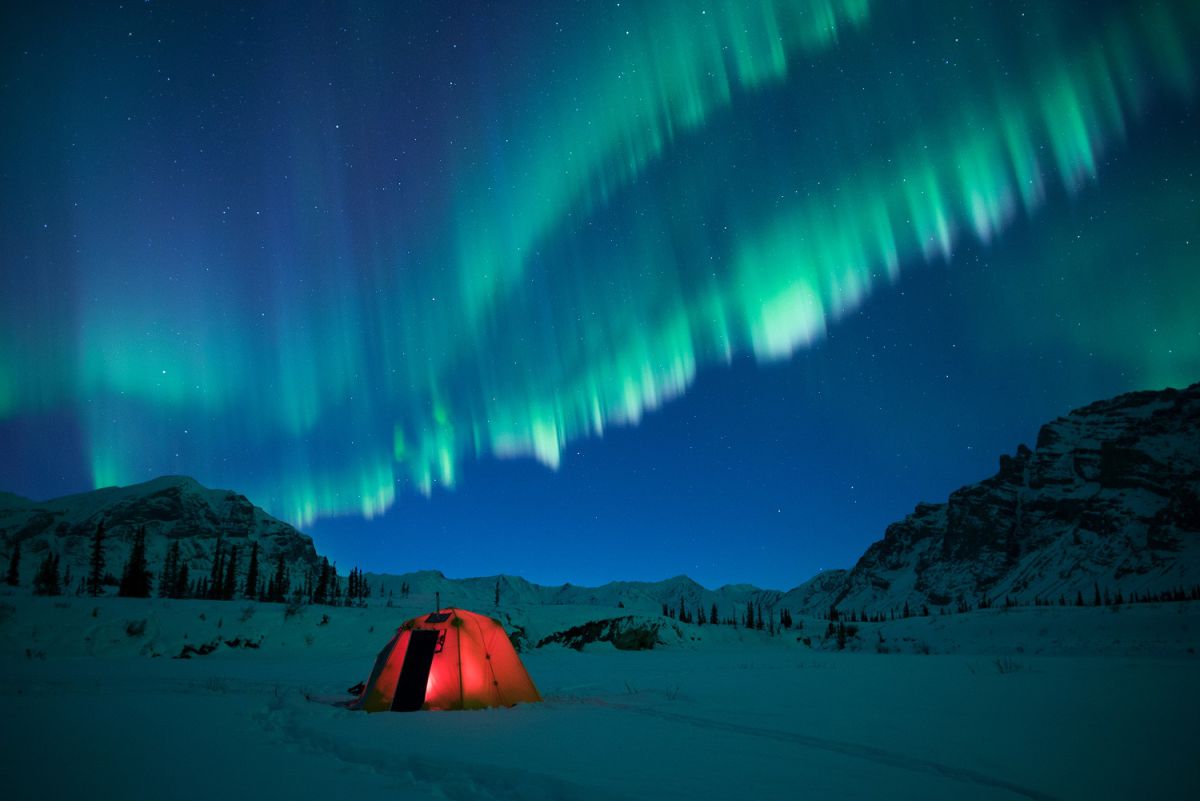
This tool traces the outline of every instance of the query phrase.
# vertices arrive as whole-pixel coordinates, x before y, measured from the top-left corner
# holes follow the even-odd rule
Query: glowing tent
[[[541,701],[540,696],[500,623],[492,618],[459,609],[449,608],[415,618],[405,623],[379,654],[361,695],[354,707],[368,711],[396,711],[474,709]]]

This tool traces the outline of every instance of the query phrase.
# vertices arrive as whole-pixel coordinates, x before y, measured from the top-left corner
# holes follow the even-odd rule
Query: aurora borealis
[[[5,204],[0,281],[0,433],[9,443],[3,487],[40,496],[185,472],[212,486],[233,486],[276,515],[318,530],[335,516],[331,548],[352,555],[361,517],[394,521],[385,538],[430,530],[472,538],[462,507],[490,510],[475,526],[520,538],[522,523],[472,492],[534,497],[546,470],[589,477],[562,501],[585,509],[597,496],[616,505],[655,453],[697,434],[664,432],[676,413],[710,421],[708,434],[736,441],[757,416],[803,443],[762,459],[791,462],[771,492],[787,497],[784,481],[817,483],[830,464],[829,441],[883,413],[913,449],[892,465],[855,439],[866,485],[897,484],[896,465],[955,433],[905,415],[922,398],[934,420],[962,401],[896,376],[871,413],[838,394],[837,370],[886,381],[878,346],[903,349],[914,373],[952,338],[969,334],[973,377],[953,391],[975,397],[976,413],[1024,427],[995,433],[995,448],[1008,449],[1041,417],[1014,419],[989,383],[1047,379],[1030,414],[1058,414],[1098,393],[1193,382],[1200,374],[1197,182],[1194,106],[1200,69],[1200,7],[1191,2],[971,3],[768,0],[716,3],[659,2],[497,4],[263,5],[252,10],[144,3],[63,12],[42,6],[4,10]],[[807,574],[824,562],[794,555],[785,526],[772,534],[772,553],[710,575],[725,580]],[[600,534],[562,510],[552,521],[580,543],[546,570],[577,581],[568,565]],[[736,487],[726,475],[686,476],[711,462],[678,455],[668,465],[688,485]],[[936,481],[969,481],[996,449],[936,466]],[[655,520],[622,536],[694,543],[686,528]],[[806,414],[824,394],[838,397],[829,433],[812,433]],[[725,497],[726,531],[762,500],[731,489]],[[820,519],[868,526],[830,503]],[[597,473],[572,454],[586,444],[606,468]],[[1036,352],[1057,364],[1049,373],[1020,363]],[[838,334],[876,337],[855,348],[838,345]],[[856,529],[847,553],[880,534]],[[682,573],[666,554],[646,569]],[[1085,208],[1091,239],[1074,241]],[[869,308],[883,330],[854,321]],[[554,537],[527,533],[532,548]]]

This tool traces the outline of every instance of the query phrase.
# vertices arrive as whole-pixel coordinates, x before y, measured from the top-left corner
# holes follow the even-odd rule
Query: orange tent
[[[540,696],[500,623],[494,619],[464,610],[449,608],[415,618],[405,623],[381,651],[355,707],[369,711],[396,711],[472,709],[541,701]]]

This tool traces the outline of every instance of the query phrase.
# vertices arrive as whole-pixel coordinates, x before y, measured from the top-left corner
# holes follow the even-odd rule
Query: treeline
[[[223,536],[219,535],[208,575],[195,576],[181,553],[180,540],[173,540],[156,575],[148,568],[145,527],[138,529],[119,579],[107,570],[105,525],[101,520],[92,536],[87,575],[80,577],[73,590],[76,595],[100,596],[106,593],[106,588],[115,586],[119,597],[158,597],[175,599],[250,600],[320,604],[336,606],[365,606],[373,591],[362,572],[356,566],[344,582],[327,558],[323,558],[319,567],[294,578],[282,552],[277,554],[273,565],[262,565],[260,545],[254,541],[248,550],[225,544]],[[33,583],[34,595],[55,596],[71,592],[74,580],[69,566],[60,572],[60,556],[49,550],[39,564]],[[21,553],[19,542],[11,553],[5,580],[9,586],[19,586]]]
[[[894,607],[887,611],[869,611],[865,608],[845,610],[833,605],[817,617],[831,624],[825,636],[836,636],[843,642],[846,635],[842,624],[879,623],[914,617],[929,617],[937,610],[938,615],[970,612],[979,609],[1028,607],[1033,606],[1119,607],[1132,604],[1200,601],[1200,584],[1187,588],[1183,586],[1157,592],[1133,592],[1126,596],[1121,590],[1112,591],[1102,587],[1096,582],[1089,598],[1080,590],[1073,599],[1061,593],[1055,600],[1036,596],[1031,601],[1007,596],[992,598],[981,596],[974,604],[960,599],[954,606],[946,605],[931,608],[928,604],[912,605],[906,601],[901,607]],[[749,602],[743,612],[721,617],[716,603],[706,610],[703,605],[689,606],[683,597],[676,605],[662,602],[661,615],[683,623],[700,625],[715,624],[767,631],[772,634],[793,628],[802,629],[804,623],[795,624],[791,610],[767,608],[761,603]]]
[[[690,609],[685,599],[681,597],[678,606],[672,606],[664,601],[662,605],[662,614],[679,622],[700,625],[724,625],[768,632],[772,635],[781,631],[791,629],[793,625],[792,613],[787,608],[781,608],[777,613],[774,607],[766,608],[766,618],[763,603],[748,602],[743,614],[738,614],[736,609],[729,616],[721,618],[717,604],[713,603],[707,611],[702,604]],[[802,621],[798,628],[803,628]]]
[[[1080,589],[1073,599],[1061,593],[1055,599],[1035,595],[1032,600],[1019,598],[1008,595],[993,598],[983,595],[974,603],[961,598],[952,606],[948,605],[936,607],[939,615],[962,613],[985,609],[1000,608],[1070,606],[1079,607],[1119,607],[1131,604],[1200,601],[1200,584],[1187,588],[1182,585],[1158,592],[1132,592],[1127,596],[1119,589],[1113,591],[1094,582],[1093,592],[1088,596]],[[869,612],[865,609],[844,611],[832,605],[822,618],[831,622],[840,621],[874,623],[920,616],[931,616],[931,610],[928,605],[912,606],[907,602],[900,608],[893,607],[887,612],[879,611]]]

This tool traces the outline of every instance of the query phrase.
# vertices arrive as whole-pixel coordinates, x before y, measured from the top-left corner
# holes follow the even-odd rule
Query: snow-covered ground
[[[553,799],[1103,799],[1200,797],[1200,745],[1193,734],[1200,703],[1200,603],[1104,609],[1036,608],[863,624],[844,652],[821,640],[825,623],[806,619],[803,631],[778,636],[714,626],[668,629],[666,645],[634,653],[596,642],[579,652],[553,645],[525,651],[522,658],[546,699],[545,703],[479,712],[366,715],[312,700],[339,697],[364,677],[391,630],[422,608],[306,609],[287,619],[282,606],[252,603],[0,596],[0,783],[5,798],[254,798]],[[534,640],[568,624],[622,614],[612,607],[501,607],[499,615],[526,627]],[[169,659],[183,648],[221,640],[215,652],[185,660]],[[260,645],[251,649],[223,644],[247,640]]]

